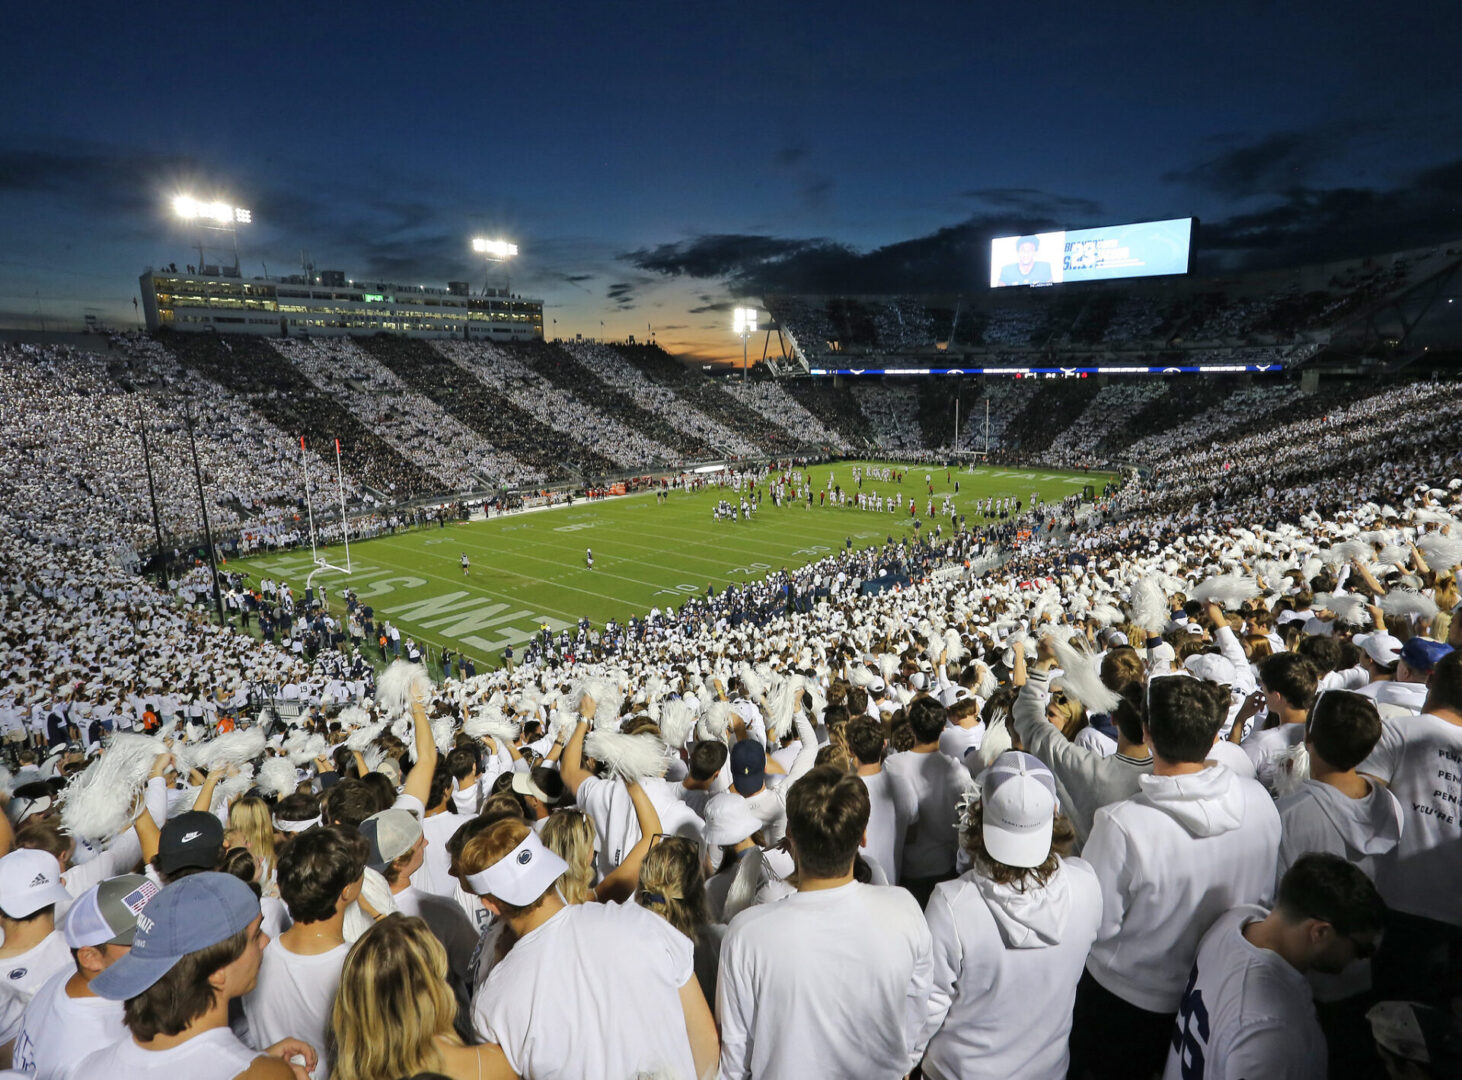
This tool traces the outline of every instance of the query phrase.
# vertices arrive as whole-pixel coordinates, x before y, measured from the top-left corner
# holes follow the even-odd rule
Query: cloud
[[[1345,133],[1327,128],[1318,128],[1310,131],[1281,131],[1230,147],[1198,163],[1163,174],[1162,180],[1233,199],[1238,199],[1292,187],[1304,183],[1324,160],[1335,156],[1346,141]]]
[[[1088,198],[1060,195],[1029,187],[986,187],[964,191],[962,196],[980,201],[995,210],[1047,219],[1095,218],[1102,213],[1102,205]]]
[[[801,194],[804,202],[809,208],[821,208],[826,204],[836,186],[837,181],[832,176],[811,177],[803,186]]]
[[[616,306],[617,310],[624,311],[633,309],[635,305],[637,287],[634,283],[626,282],[618,282],[610,285],[606,291],[606,297]]]

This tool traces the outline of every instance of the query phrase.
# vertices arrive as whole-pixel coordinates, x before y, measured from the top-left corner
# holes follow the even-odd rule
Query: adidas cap
[[[70,894],[61,882],[62,870],[58,861],[50,852],[34,849],[16,849],[0,859],[0,912],[14,919],[26,917],[49,905],[71,902]]]

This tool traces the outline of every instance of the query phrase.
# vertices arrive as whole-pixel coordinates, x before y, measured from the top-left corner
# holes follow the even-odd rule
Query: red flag
[[[340,446],[340,442],[337,437],[335,440],[335,447],[337,452],[337,456],[339,456],[341,452]]]
[[[302,450],[305,450],[305,439],[303,435],[300,438],[300,443]]]

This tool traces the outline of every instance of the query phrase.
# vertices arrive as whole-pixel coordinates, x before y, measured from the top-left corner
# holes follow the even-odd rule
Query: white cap
[[[1038,758],[1020,751],[1007,751],[999,756],[981,776],[982,834],[986,851],[992,859],[1012,867],[1033,867],[1041,865],[1049,856],[1056,803],[1055,781],[1051,772]]]
[[[536,833],[530,830],[521,843],[495,863],[468,877],[467,882],[477,895],[491,895],[509,904],[523,906],[532,903],[545,893],[568,868],[568,864],[544,845]]]
[[[1355,635],[1352,639],[1353,643],[1364,650],[1375,663],[1382,665],[1396,664],[1404,644],[1399,639],[1387,632],[1380,631],[1371,633]]]
[[[61,882],[61,867],[55,856],[46,851],[35,849],[17,849],[0,858],[0,912],[13,919],[24,918],[49,905],[71,902],[72,898]]]
[[[763,826],[763,822],[752,812],[746,799],[732,792],[722,792],[710,799],[704,807],[704,843],[711,848],[735,844],[749,838]]]
[[[1237,684],[1237,674],[1233,663],[1220,654],[1202,653],[1188,656],[1184,663],[1184,668],[1190,673],[1200,679],[1220,685],[1232,687]]]

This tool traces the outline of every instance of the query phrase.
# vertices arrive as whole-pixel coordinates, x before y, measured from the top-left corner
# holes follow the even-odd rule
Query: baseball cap
[[[359,830],[370,846],[367,865],[381,873],[391,862],[411,851],[423,834],[421,825],[414,814],[406,810],[392,808],[372,815],[361,822]]]
[[[477,895],[491,895],[509,904],[523,906],[533,902],[545,893],[568,868],[568,864],[544,845],[536,832],[529,830],[523,840],[513,849],[496,862],[467,878],[467,883]]]
[[[703,838],[706,845],[713,847],[736,844],[748,838],[762,827],[762,821],[752,812],[745,799],[728,791],[715,796],[706,803],[704,810],[705,828]]]
[[[743,796],[749,796],[758,792],[765,785],[765,774],[766,756],[764,747],[754,740],[743,740],[733,744],[729,755],[732,783],[736,791]]]
[[[68,947],[72,949],[109,944],[130,946],[133,942],[137,926],[137,916],[161,890],[160,886],[143,875],[125,874],[102,882],[83,893],[67,911],[61,926]]]
[[[49,793],[43,794],[38,793],[30,795],[14,794],[7,809],[12,825],[18,826],[33,816],[43,814],[51,809],[54,800]],[[26,788],[33,785],[21,785]],[[43,783],[38,787],[46,787]]]
[[[1451,646],[1423,638],[1413,637],[1407,641],[1401,650],[1400,657],[1410,668],[1421,671],[1429,671],[1439,662],[1453,651]]]
[[[1220,685],[1233,687],[1236,683],[1237,676],[1234,664],[1221,654],[1203,653],[1189,656],[1184,662],[1184,668],[1197,678]]]
[[[188,811],[170,820],[162,827],[157,858],[158,870],[164,875],[170,875],[181,869],[194,868],[211,869],[217,866],[224,839],[223,827],[217,816],[205,811]]]
[[[1051,772],[1038,758],[1020,751],[1006,751],[981,776],[982,834],[986,851],[996,861],[1015,867],[1038,867],[1049,856],[1056,803],[1055,781]]]
[[[158,982],[185,956],[226,940],[248,928],[260,914],[260,902],[248,885],[230,874],[206,870],[165,886],[136,917],[137,928],[130,952],[95,977],[89,986],[98,996],[111,1000],[125,1000],[138,996]]]
[[[1355,635],[1352,639],[1353,643],[1364,650],[1374,663],[1388,665],[1396,662],[1403,648],[1403,644],[1399,639],[1387,632],[1379,631],[1371,633]]]
[[[1382,1001],[1371,1007],[1366,1014],[1373,1037],[1379,1046],[1405,1060],[1435,1066],[1431,1075],[1456,1075],[1448,1070],[1462,1066],[1462,1025],[1443,1011],[1416,1002]]]
[[[0,859],[0,912],[14,919],[24,918],[49,905],[70,902],[71,898],[61,881],[62,870],[59,861],[49,852],[36,849],[16,849]]]

